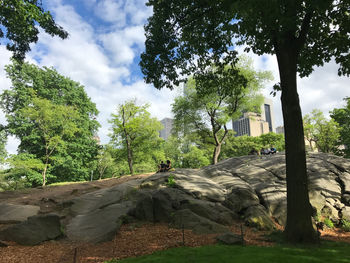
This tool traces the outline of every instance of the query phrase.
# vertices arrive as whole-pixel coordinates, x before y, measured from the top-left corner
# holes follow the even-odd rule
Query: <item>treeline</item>
[[[6,72],[12,83],[11,88],[0,95],[0,105],[6,116],[7,124],[0,127],[0,163],[4,166],[0,173],[0,190],[33,187],[61,182],[93,180],[120,176],[137,173],[155,172],[160,161],[170,159],[174,168],[199,168],[230,157],[247,155],[253,151],[259,152],[263,148],[275,147],[279,152],[284,150],[284,136],[280,134],[270,133],[255,137],[245,136],[235,137],[233,131],[227,128],[226,124],[232,119],[238,118],[243,112],[254,111],[259,113],[263,97],[259,94],[265,81],[271,80],[271,72],[254,72],[251,60],[244,56],[237,65],[238,71],[231,71],[227,68],[219,74],[214,67],[205,74],[217,77],[203,78],[203,83],[196,83],[190,78],[187,82],[183,94],[175,99],[172,105],[174,120],[173,134],[165,141],[158,134],[163,128],[160,122],[148,112],[149,104],[138,105],[136,100],[129,100],[117,106],[115,113],[111,114],[110,144],[100,146],[97,134],[99,123],[95,120],[98,113],[96,106],[87,95],[81,84],[59,74],[52,68],[40,68],[31,64],[14,62],[6,67]],[[304,117],[305,137],[311,151],[315,148],[323,152],[330,152],[349,157],[349,141],[350,100],[346,98],[347,104],[344,108],[334,109],[331,113],[332,120],[327,120],[320,111],[315,110]],[[7,135],[12,135],[20,140],[17,154],[8,156],[5,149]],[[198,92],[195,85],[207,86],[206,92]],[[243,76],[243,80],[238,77]]]

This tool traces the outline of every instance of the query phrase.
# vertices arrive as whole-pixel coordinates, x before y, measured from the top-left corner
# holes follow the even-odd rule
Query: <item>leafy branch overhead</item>
[[[13,52],[13,57],[20,60],[23,60],[26,52],[30,51],[30,44],[38,41],[39,27],[45,30],[45,32],[53,36],[58,36],[63,39],[67,38],[68,34],[61,26],[57,25],[49,11],[45,11],[40,0],[2,0],[0,3],[0,36],[1,44],[6,44],[7,49]]]

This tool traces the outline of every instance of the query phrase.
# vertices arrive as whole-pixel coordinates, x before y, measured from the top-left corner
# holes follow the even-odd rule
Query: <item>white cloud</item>
[[[138,25],[143,24],[148,17],[152,14],[152,8],[145,6],[146,0],[129,0],[125,1],[119,0],[100,0],[97,5],[95,13],[101,19],[107,22],[112,23],[115,27],[119,28],[132,25]]]
[[[101,35],[101,39],[103,43],[104,48],[113,56],[113,63],[116,63],[117,65],[124,64],[128,65],[132,63],[136,55],[142,51],[145,40],[143,26],[134,26],[132,27],[128,27],[122,30],[118,30],[112,33]]]
[[[103,1],[99,1],[96,8],[96,12],[97,16],[107,22],[111,22],[115,23],[120,27],[122,27],[126,25],[126,14],[123,9],[123,1],[105,0],[101,0]]]

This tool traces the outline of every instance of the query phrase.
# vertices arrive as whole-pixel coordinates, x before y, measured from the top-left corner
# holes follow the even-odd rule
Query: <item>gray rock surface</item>
[[[177,169],[173,172],[167,173],[158,173],[145,178],[131,181],[105,189],[101,189],[72,199],[64,204],[65,209],[59,212],[68,238],[75,241],[101,242],[112,239],[125,219],[131,217],[137,220],[156,222],[167,222],[176,227],[191,229],[197,233],[228,233],[228,226],[237,219],[241,219],[248,225],[261,229],[274,229],[274,220],[284,226],[286,222],[286,188],[285,157],[283,153],[270,156],[247,156],[227,159],[215,165],[208,166],[198,170],[194,169]],[[350,220],[350,160],[328,154],[318,153],[308,154],[307,165],[309,179],[310,201],[316,214],[331,218],[334,222],[338,222],[342,219]],[[9,205],[0,204],[0,211],[9,211],[5,214],[0,212],[0,220],[19,221],[25,220],[28,216],[38,212],[38,207],[33,207],[24,214]],[[175,186],[171,187],[167,184],[167,179],[170,174],[174,177]],[[52,236],[39,239],[45,240]],[[20,227],[22,223],[14,226]],[[28,235],[32,234],[26,230]]]
[[[28,217],[32,216],[37,215],[40,209],[40,207],[39,206],[27,205],[16,205],[12,204],[0,203],[0,223],[16,223],[21,222],[27,220]]]
[[[61,234],[61,226],[59,217],[56,215],[47,214],[49,215],[42,215],[29,217],[26,221],[20,223],[10,227],[0,232],[0,239],[3,240],[14,241],[22,245],[35,245],[39,244],[44,241],[58,238]]]

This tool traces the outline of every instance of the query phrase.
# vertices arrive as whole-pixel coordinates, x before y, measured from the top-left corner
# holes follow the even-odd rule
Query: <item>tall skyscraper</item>
[[[232,122],[232,127],[235,132],[235,136],[240,136],[244,135],[253,136],[259,136],[262,134],[268,133],[274,131],[274,124],[273,107],[272,100],[264,98],[264,102],[261,107],[261,113],[248,112],[244,113],[241,118]]]
[[[173,126],[173,119],[169,118],[165,118],[160,121],[164,127],[160,132],[160,134],[159,136],[165,140],[167,140],[170,135],[171,135]]]

